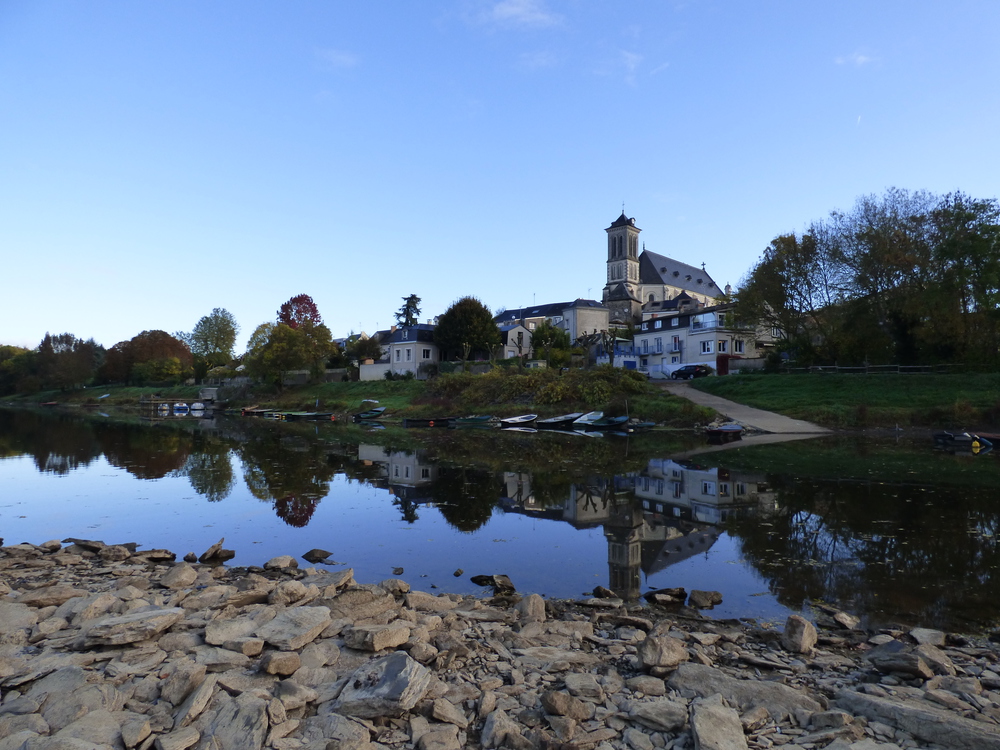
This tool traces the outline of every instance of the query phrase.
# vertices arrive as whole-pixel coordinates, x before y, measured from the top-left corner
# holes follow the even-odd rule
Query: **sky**
[[[3,0],[0,4],[0,343],[35,347],[46,333],[69,332],[109,347],[144,330],[189,331],[215,308],[227,308],[240,324],[239,352],[257,324],[274,320],[280,304],[300,293],[311,295],[335,337],[388,327],[408,294],[421,297],[422,321],[441,314],[458,298],[472,294],[493,310],[600,296],[606,279],[606,229],[623,211],[635,219],[646,249],[706,269],[720,286],[739,284],[774,236],[795,231],[890,187],[996,198],[1000,167],[1000,2],[955,0],[677,1],[618,3],[577,0],[443,0],[436,2],[338,2]]]

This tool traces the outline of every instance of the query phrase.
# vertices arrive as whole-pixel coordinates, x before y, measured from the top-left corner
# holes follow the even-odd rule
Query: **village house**
[[[493,318],[499,327],[517,323],[532,331],[544,321],[549,321],[554,326],[568,332],[571,343],[575,344],[581,336],[605,330],[609,327],[609,309],[597,301],[578,298],[572,302],[554,303],[539,305],[523,308],[505,310]]]
[[[360,363],[360,380],[366,381],[384,379],[387,371],[396,376],[405,376],[408,372],[418,379],[426,379],[434,370],[441,358],[440,349],[434,341],[434,325],[429,323],[410,326],[393,326],[389,331],[376,334],[380,338],[382,346],[382,359],[370,364]]]

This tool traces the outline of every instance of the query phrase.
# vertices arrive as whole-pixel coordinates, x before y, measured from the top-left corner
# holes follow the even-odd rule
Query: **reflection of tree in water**
[[[502,478],[494,472],[463,467],[447,467],[439,466],[437,479],[430,485],[430,492],[442,515],[449,524],[461,531],[470,533],[482,527],[490,518],[502,492]]]
[[[321,446],[310,441],[282,439],[280,435],[266,435],[258,439],[242,444],[240,448],[244,480],[252,495],[262,501],[273,501],[276,515],[289,525],[302,527],[308,524],[319,501],[329,493],[329,484],[337,469],[329,463]]]
[[[400,511],[402,520],[411,524],[420,519],[417,511],[419,504],[409,497],[400,496],[398,493],[392,500],[393,505],[397,507]]]
[[[82,466],[86,466],[101,455],[100,445],[92,427],[82,420],[59,414],[41,415],[32,412],[0,411],[0,456],[31,455],[38,471],[64,475]]]
[[[532,493],[536,505],[543,508],[556,507],[562,507],[570,496],[573,483],[568,473],[564,472],[535,472],[530,475]]]
[[[98,435],[105,455],[109,463],[141,479],[159,479],[179,470],[184,466],[192,450],[193,435],[180,430],[152,428],[142,425],[110,424],[99,426]]]
[[[199,494],[204,496],[211,502],[218,502],[228,497],[236,483],[228,446],[216,440],[207,439],[202,435],[194,435],[194,450],[189,456],[184,466],[178,473],[188,477],[193,489]]]
[[[781,511],[768,518],[740,518],[730,523],[730,531],[739,541],[744,558],[770,580],[770,587],[781,602],[796,609],[805,598],[833,601],[879,620],[899,620],[951,628],[987,622],[1000,615],[1000,552],[996,542],[1000,527],[1000,510],[980,493],[948,488],[860,482],[785,482],[773,478]]]

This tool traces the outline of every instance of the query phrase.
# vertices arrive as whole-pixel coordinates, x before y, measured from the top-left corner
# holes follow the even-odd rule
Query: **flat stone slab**
[[[430,686],[431,672],[404,653],[398,651],[389,655],[364,664],[353,673],[334,705],[336,711],[344,715],[362,718],[374,718],[382,716],[401,716],[416,705]]]

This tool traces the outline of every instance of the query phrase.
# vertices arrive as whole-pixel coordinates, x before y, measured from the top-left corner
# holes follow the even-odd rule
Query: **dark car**
[[[680,379],[690,379],[709,376],[714,374],[714,370],[710,366],[702,364],[693,364],[683,366],[679,368],[671,373],[671,379],[677,380]]]

